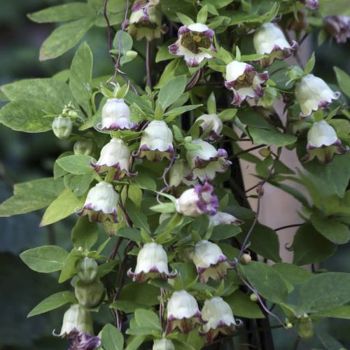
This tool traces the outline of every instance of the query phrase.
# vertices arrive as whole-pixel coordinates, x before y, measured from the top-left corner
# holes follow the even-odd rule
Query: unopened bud
[[[258,301],[258,297],[257,294],[253,293],[251,294],[250,295],[250,300],[253,302],[257,302]]]
[[[246,254],[246,253],[242,255],[240,259],[240,263],[244,265],[245,265],[249,264],[252,260],[251,256],[249,255],[251,254]]]
[[[80,305],[88,308],[92,308],[97,306],[101,302],[104,295],[104,291],[105,291],[103,283],[99,280],[89,284],[85,284],[85,283],[79,280],[75,286],[75,295]]]
[[[95,280],[98,270],[98,265],[96,261],[95,260],[88,257],[85,257],[80,263],[79,265],[78,276],[80,280],[84,283],[90,283]]]
[[[311,319],[311,318],[306,315],[307,316],[303,316],[299,319],[298,326],[298,335],[303,339],[308,339],[312,337],[313,337],[314,333],[313,323]]]
[[[87,139],[88,140],[82,140],[78,141],[74,144],[73,149],[75,155],[90,155],[92,152],[93,147],[93,143],[92,141]]]
[[[60,139],[64,139],[69,137],[71,134],[73,126],[73,124],[70,118],[63,117],[61,116],[57,116],[53,121],[52,126],[52,130],[56,137]]]
[[[127,57],[130,59],[132,59],[136,58],[138,54],[137,52],[132,50],[128,50],[125,55]]]

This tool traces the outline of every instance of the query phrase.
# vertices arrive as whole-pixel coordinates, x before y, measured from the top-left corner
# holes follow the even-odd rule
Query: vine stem
[[[152,84],[151,67],[151,45],[150,41],[146,40],[146,55],[145,59],[146,71],[146,85],[150,88],[152,88]]]
[[[292,224],[279,227],[274,229],[274,231],[278,231],[288,229],[288,228],[299,227],[303,225],[303,223],[299,223],[297,224]]]

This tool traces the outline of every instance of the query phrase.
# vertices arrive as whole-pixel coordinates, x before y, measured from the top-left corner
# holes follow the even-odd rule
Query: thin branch
[[[265,145],[257,145],[259,146],[255,146],[248,149],[246,149],[236,153],[231,157],[229,158],[233,158],[238,156],[242,154],[248,153],[255,150],[265,147],[267,146]]]
[[[274,231],[277,231],[286,229],[295,227],[299,227],[303,225],[303,223],[298,223],[300,224],[292,224],[279,227],[274,229]]]
[[[146,85],[150,88],[152,88],[152,84],[151,67],[151,45],[150,41],[147,40],[146,43],[146,56],[145,60],[146,70]]]

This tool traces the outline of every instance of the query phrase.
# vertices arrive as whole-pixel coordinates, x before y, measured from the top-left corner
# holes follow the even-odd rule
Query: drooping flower
[[[199,278],[202,283],[206,283],[210,278],[214,280],[222,279],[226,274],[228,269],[232,268],[232,264],[224,254],[219,246],[213,243],[206,240],[203,240],[196,243],[192,257],[193,262],[196,266],[197,271],[199,275]]]
[[[88,215],[90,220],[102,222],[103,221],[108,221],[117,222],[117,204],[119,200],[119,195],[115,191],[112,184],[103,181],[92,187],[89,191],[82,210],[80,211],[80,215]]]
[[[219,205],[218,197],[214,194],[214,190],[213,186],[206,182],[203,186],[199,184],[194,187],[183,192],[179,198],[175,201],[176,211],[179,213],[186,216],[195,217],[202,215],[202,214],[215,215],[218,209]]]
[[[137,125],[131,121],[130,116],[130,109],[128,105],[124,101],[124,99],[108,98],[102,109],[102,117],[101,130],[123,130],[134,129]]]
[[[55,117],[52,123],[52,130],[56,137],[60,139],[64,139],[68,138],[71,134],[73,126],[72,120],[68,117],[58,116],[59,117]]]
[[[175,347],[172,341],[168,339],[164,338],[156,340],[155,339],[153,345],[152,350],[175,350]]]
[[[272,63],[276,59],[281,59],[289,57],[294,51],[298,46],[297,42],[293,40],[292,44],[289,43],[281,29],[274,23],[265,23],[254,33],[253,43],[257,54],[268,55],[269,57],[263,61],[267,64]]]
[[[202,309],[202,319],[206,322],[203,326],[203,330],[209,343],[220,333],[227,335],[232,334],[235,330],[238,324],[235,319],[233,315],[231,307],[220,297],[215,297],[208,300],[206,300]]]
[[[174,154],[173,139],[173,135],[170,129],[164,121],[152,120],[148,125],[143,132],[141,140],[139,149],[138,156],[142,158],[145,157],[149,160],[154,161],[158,161],[164,158],[171,159]]]
[[[232,103],[233,105],[240,106],[242,102],[246,100],[250,100],[257,101],[263,94],[263,87],[265,83],[269,77],[267,72],[258,73],[252,65],[234,60],[226,66],[225,85],[228,89],[232,90],[234,95]]]
[[[215,178],[216,173],[222,173],[227,170],[231,163],[227,158],[228,157],[227,153],[225,149],[221,148],[217,150],[214,146],[207,142],[200,139],[197,139],[192,141],[193,148],[187,150],[186,158],[191,170],[191,174],[189,179],[200,179],[201,181],[212,180]]]
[[[168,259],[167,254],[161,244],[153,243],[146,243],[139,252],[137,258],[137,264],[134,273],[130,268],[127,275],[134,280],[132,281],[143,282],[149,279],[160,278],[165,279],[169,278],[173,278],[176,276],[176,272],[170,273],[168,267]]]
[[[221,135],[223,127],[223,123],[219,116],[215,114],[205,114],[198,117],[196,121],[199,125],[202,131],[204,137],[211,141],[216,140],[221,137]]]
[[[133,3],[130,17],[128,21],[128,30],[129,34],[136,38],[136,40],[140,40],[145,38],[149,41],[160,37],[162,32],[161,27],[161,14],[157,7],[159,0],[138,0]]]
[[[209,50],[213,52],[215,50],[213,44],[214,31],[204,24],[200,23],[194,23],[187,26],[185,25],[180,27],[178,31],[178,40],[173,44],[169,46],[169,52],[174,55],[183,56],[188,66],[193,67],[197,66],[205,59],[209,59],[213,57],[210,53],[202,51],[201,49]]]
[[[332,91],[326,83],[322,79],[317,77],[312,74],[308,74],[302,78],[300,82],[296,86],[295,93],[296,99],[300,106],[302,114],[305,117],[311,115],[313,111],[325,108],[334,100],[340,98],[340,93]]]
[[[345,43],[349,38],[350,40],[350,17],[348,16],[327,16],[324,20],[325,24],[325,28],[328,33],[335,39],[337,43]]]
[[[187,333],[191,331],[196,325],[202,323],[201,318],[201,314],[196,299],[190,294],[187,291],[183,290],[174,292],[168,302],[167,307],[167,320],[166,333],[169,333],[178,328],[180,332]]]
[[[230,224],[238,225],[242,224],[242,221],[238,219],[234,216],[228,213],[218,211],[215,215],[209,217],[209,225],[213,227],[219,225],[232,225]]]
[[[130,154],[129,148],[127,146],[121,139],[113,138],[112,137],[111,141],[104,146],[101,151],[99,160],[95,163],[92,164],[97,173],[102,173],[107,172],[110,168],[114,168],[115,170],[114,178],[115,180],[123,178],[125,175],[130,176],[132,175],[129,170]]]
[[[339,139],[334,128],[330,125],[324,120],[314,123],[308,132],[307,139],[307,148],[308,154],[305,160],[311,160],[316,157],[322,162],[329,162],[333,157],[335,153],[340,154],[344,153],[346,150]]]
[[[88,334],[93,334],[93,323],[92,318],[90,312],[80,305],[78,304],[73,304],[65,313],[63,317],[62,327],[59,336],[63,337],[68,336],[73,332],[83,333]]]
[[[306,7],[312,10],[315,10],[319,8],[319,0],[301,0],[302,3],[304,3]]]
[[[76,331],[72,331],[68,336],[69,343],[69,347],[68,350],[94,350],[100,347],[101,345],[101,340],[99,337],[80,332]]]

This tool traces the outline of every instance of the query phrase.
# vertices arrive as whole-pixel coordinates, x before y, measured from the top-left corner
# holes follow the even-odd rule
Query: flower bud
[[[107,220],[108,221],[117,222],[117,204],[119,200],[119,195],[115,191],[112,184],[103,181],[92,187],[89,191],[83,208],[80,212],[81,215],[88,215],[90,220],[102,222]]]
[[[61,331],[59,335],[63,337],[68,336],[71,332],[75,331],[89,334],[93,334],[93,323],[90,312],[83,307],[78,304],[74,304],[66,311],[64,315],[63,320]]]
[[[130,120],[130,110],[128,106],[124,101],[124,99],[111,98],[107,100],[102,109],[102,117],[101,130],[117,130],[134,129],[137,125]]]
[[[258,297],[257,294],[253,293],[249,295],[249,297],[252,302],[257,302],[258,301]]]
[[[334,100],[340,97],[340,92],[333,92],[325,82],[321,79],[311,74],[308,74],[302,78],[300,82],[296,85],[295,96],[296,94],[296,99],[300,106],[302,113],[304,117],[311,115],[313,111],[325,108]]]
[[[175,347],[172,341],[168,339],[164,338],[158,340],[154,340],[154,344],[153,345],[152,350],[175,350]]]
[[[282,59],[288,57],[295,51],[298,46],[297,42],[293,41],[290,45],[284,34],[280,28],[276,24],[272,23],[265,23],[255,32],[253,40],[254,46],[257,54],[265,55],[269,55],[269,58],[267,59],[266,64],[270,64],[276,59]]]
[[[192,257],[193,262],[196,266],[197,271],[199,275],[199,279],[202,283],[206,283],[210,278],[214,280],[218,280],[223,278],[227,273],[228,269],[232,268],[232,263],[229,262],[227,258],[223,253],[220,247],[213,243],[206,240],[203,240],[196,243]]]
[[[96,261],[95,260],[88,257],[84,257],[82,261],[80,263],[78,267],[78,276],[81,281],[85,283],[90,283],[96,279],[98,270],[98,265]]]
[[[202,309],[202,317],[204,322],[207,322],[203,326],[203,330],[209,343],[220,333],[227,335],[232,334],[235,330],[237,324],[235,320],[230,306],[220,297],[215,297],[205,301],[204,305]]]
[[[132,7],[131,14],[128,23],[128,30],[129,34],[133,36],[138,40],[145,38],[149,41],[160,37],[162,32],[161,27],[161,14],[157,7],[159,0],[136,0]]]
[[[99,337],[90,335],[88,334],[75,331],[72,331],[68,337],[70,344],[68,350],[94,350],[101,347],[101,340]]]
[[[193,149],[188,150],[186,157],[192,173],[190,179],[200,179],[201,181],[212,180],[215,178],[216,173],[222,173],[226,171],[229,166],[230,166],[231,162],[227,160],[227,153],[225,149],[221,148],[216,151],[216,148],[209,143],[200,139],[192,140]]]
[[[56,137],[60,139],[64,139],[68,138],[71,134],[73,126],[73,124],[70,118],[65,117],[61,116],[57,116],[59,117],[55,117],[52,123],[52,130]]]
[[[139,252],[137,258],[137,262],[135,272],[131,272],[131,268],[128,272],[128,276],[132,278],[134,282],[135,281],[139,282],[143,282],[149,279],[160,278],[165,279],[170,278],[174,278],[176,275],[176,273],[169,273],[168,266],[168,259],[167,254],[162,245],[155,243],[146,243]]]
[[[76,142],[75,143],[73,147],[74,154],[77,155],[90,155],[92,152],[93,147],[93,143],[91,140],[87,139],[85,140],[80,140]]]
[[[131,176],[129,169],[130,153],[129,149],[121,139],[113,138],[112,137],[111,141],[104,146],[101,151],[99,160],[95,163],[92,164],[96,172],[100,174],[106,172],[113,167],[115,169],[114,178],[116,180],[123,178],[125,176]]]
[[[242,255],[240,259],[240,263],[244,265],[248,265],[252,260],[252,258],[250,254],[249,254],[246,253]]]
[[[263,86],[269,77],[268,72],[258,73],[252,65],[234,60],[226,66],[225,83],[226,88],[232,90],[234,95],[232,103],[233,105],[240,106],[242,102],[247,100],[252,101],[256,101],[263,96]]]
[[[219,206],[218,197],[214,194],[214,190],[213,186],[206,182],[204,185],[197,185],[193,188],[189,189],[182,193],[180,197],[175,201],[176,211],[179,213],[186,216],[195,217],[202,215],[202,214],[215,215]]]
[[[311,319],[308,315],[304,314],[298,321],[298,335],[303,339],[308,339],[312,338],[314,334],[314,330],[313,323]]]
[[[208,140],[215,140],[221,137],[221,135],[223,127],[223,123],[221,119],[215,114],[205,114],[196,119],[196,121],[199,125],[201,129],[204,136],[208,138]]]
[[[173,135],[170,129],[164,121],[152,120],[148,125],[143,132],[143,135],[141,139],[139,151],[139,157],[145,157],[149,160],[153,161],[157,161],[161,160],[165,158],[171,159],[174,154],[173,139]]]
[[[190,177],[190,170],[188,167],[186,163],[183,159],[180,159],[175,161],[169,172],[169,186],[172,187],[177,187],[182,183],[186,184],[190,184],[192,182],[186,179],[186,178]]]
[[[315,156],[322,162],[326,162],[330,161],[333,157],[335,153],[340,154],[344,153],[346,150],[339,139],[334,128],[330,125],[324,120],[314,123],[308,132],[307,139],[307,147],[308,155],[305,160],[312,160]]]
[[[103,283],[98,279],[89,284],[85,283],[80,280],[77,281],[75,287],[75,296],[79,303],[81,305],[87,308],[91,308],[95,307],[100,304],[104,296],[105,289]]]
[[[215,49],[213,43],[214,31],[204,24],[200,23],[193,23],[193,24],[181,26],[178,31],[178,40],[173,44],[169,46],[169,52],[174,55],[179,56],[183,56],[185,61],[189,67],[193,67],[197,66],[205,59],[209,59],[213,57],[210,53],[202,51],[201,48],[214,52]]]
[[[243,223],[243,222],[232,215],[224,212],[220,212],[220,211],[214,215],[209,217],[209,226],[213,227],[219,225],[232,225],[230,224],[239,225]]]
[[[337,43],[346,43],[347,40],[350,39],[350,17],[348,16],[327,16],[324,20],[325,24],[325,28],[328,33],[335,39]]]
[[[167,322],[166,333],[170,333],[177,328],[181,331],[179,332],[187,333],[191,331],[196,325],[201,323],[201,315],[196,299],[190,294],[184,290],[174,292],[168,302],[167,307]]]

